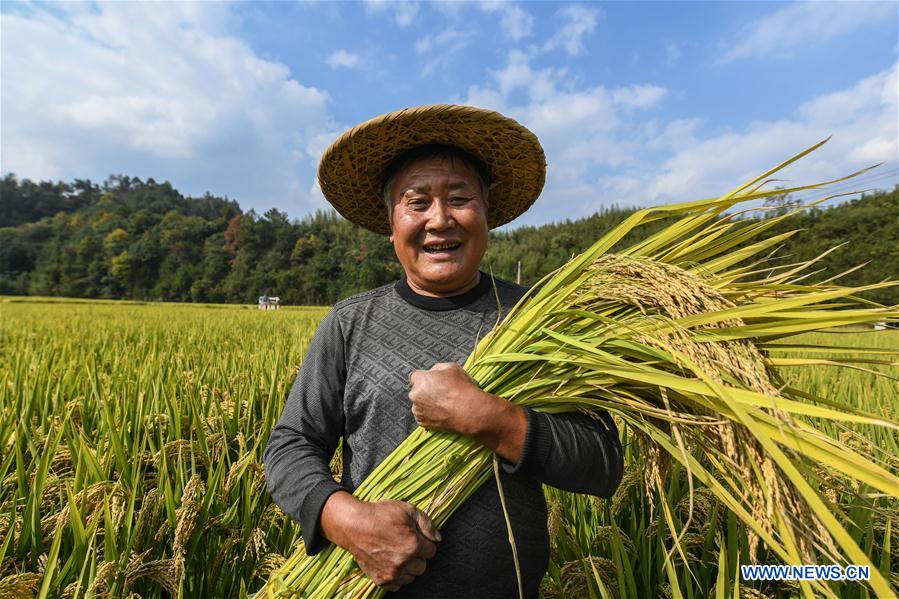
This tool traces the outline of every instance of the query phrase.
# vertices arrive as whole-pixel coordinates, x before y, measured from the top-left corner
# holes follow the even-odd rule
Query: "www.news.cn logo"
[[[870,565],[848,565],[844,567],[832,564],[833,565],[741,565],[741,577],[746,581],[820,580],[843,581],[865,581],[870,579]]]

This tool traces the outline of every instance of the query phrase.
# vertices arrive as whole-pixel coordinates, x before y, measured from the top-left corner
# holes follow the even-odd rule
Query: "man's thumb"
[[[412,517],[421,533],[427,538],[433,542],[440,542],[442,538],[441,534],[432,521],[425,513],[418,509],[414,509],[412,513]]]

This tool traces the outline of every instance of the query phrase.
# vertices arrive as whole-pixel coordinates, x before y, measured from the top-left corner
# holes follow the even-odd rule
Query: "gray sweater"
[[[479,284],[469,292],[450,298],[433,298],[416,295],[403,280],[338,302],[319,325],[264,454],[268,490],[278,505],[300,525],[307,552],[314,555],[329,544],[320,532],[320,516],[326,499],[339,488],[352,492],[416,427],[409,399],[408,373],[413,369],[428,369],[437,362],[464,362],[477,343],[497,322],[498,306],[490,276],[482,273]],[[622,455],[617,430],[607,413],[601,422],[579,413],[549,415],[527,410],[528,424],[524,448],[518,464],[504,463],[502,479],[520,560],[526,597],[535,597],[549,558],[546,506],[540,483],[571,491],[610,497],[622,475]],[[481,597],[490,598],[518,597],[512,554],[495,483],[487,483],[453,514],[442,528],[436,556],[428,561],[426,572],[394,595],[400,597],[433,598]],[[495,278],[503,318],[527,289]],[[329,471],[329,462],[343,436],[343,480],[336,484]]]

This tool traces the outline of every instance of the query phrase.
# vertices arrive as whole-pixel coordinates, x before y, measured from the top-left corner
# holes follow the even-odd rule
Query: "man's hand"
[[[358,500],[347,492],[338,492],[331,495],[325,504],[321,518],[322,531],[328,539],[349,551],[365,574],[378,585],[389,591],[394,591],[411,582],[425,571],[426,561],[435,555],[437,542],[441,540],[440,533],[426,514],[408,503],[390,500],[371,503]]]
[[[421,427],[453,432],[472,437],[476,432],[477,414],[485,409],[486,395],[457,363],[437,363],[428,371],[414,370],[409,374],[410,390],[409,397],[412,403],[412,413]]]
[[[513,463],[519,462],[527,430],[527,416],[521,407],[480,389],[458,363],[437,363],[429,370],[414,370],[409,374],[410,390],[409,394],[413,415],[420,426],[457,433],[471,438]]]

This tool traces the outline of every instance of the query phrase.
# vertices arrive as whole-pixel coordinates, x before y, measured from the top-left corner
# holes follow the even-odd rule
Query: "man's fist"
[[[329,539],[349,551],[365,574],[376,584],[389,591],[394,591],[411,582],[425,571],[426,561],[435,555],[437,542],[441,540],[440,534],[429,517],[409,503],[389,500],[370,503],[358,500],[347,493],[338,492],[329,497],[322,514],[323,531]]]
[[[478,411],[483,409],[487,394],[480,389],[458,363],[437,363],[429,370],[413,370],[409,376],[410,388],[409,397],[412,404],[412,412],[419,425],[426,428],[455,432],[468,436],[474,435],[478,417]]]
[[[513,464],[518,463],[523,449],[528,423],[527,416],[523,408],[480,389],[458,363],[437,363],[429,370],[413,370],[409,375],[410,390],[409,394],[415,419],[422,427],[452,432],[471,438]]]

